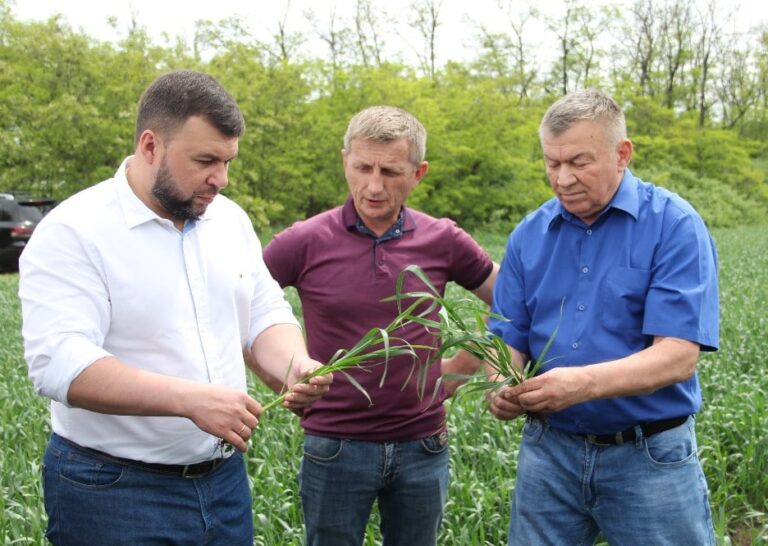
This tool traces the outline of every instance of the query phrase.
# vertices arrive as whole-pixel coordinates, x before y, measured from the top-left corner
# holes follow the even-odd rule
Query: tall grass
[[[720,544],[749,545],[768,544],[768,356],[768,230],[764,228],[738,228],[714,232],[720,254],[722,314],[721,329],[722,347],[718,353],[704,355],[699,368],[705,402],[697,422],[701,457],[710,487],[713,513]],[[20,321],[16,275],[0,275],[0,417],[0,543],[42,545],[45,522],[40,481],[40,461],[49,430],[48,403],[35,395],[27,379],[19,331]],[[440,543],[449,546],[505,545],[510,497],[514,484],[521,421],[500,422],[479,410],[478,396],[468,396],[454,404],[450,418],[451,484]],[[297,478],[301,455],[301,430],[295,415],[279,408],[265,414],[246,457],[253,495],[255,533],[254,544],[261,546],[300,546],[303,536]],[[474,234],[498,261],[504,250],[505,234],[485,232]],[[274,394],[252,378],[249,389],[264,403],[273,399]],[[366,546],[381,544],[374,516],[366,538]],[[449,297],[463,296],[462,290],[449,285]],[[294,292],[288,296],[298,308]]]
[[[768,544],[768,228],[721,230],[714,233],[720,255],[721,299],[721,350],[717,353],[705,355],[699,367],[705,405],[698,417],[697,425],[701,449],[700,453],[710,486],[714,516],[721,531],[729,530],[735,544]]]

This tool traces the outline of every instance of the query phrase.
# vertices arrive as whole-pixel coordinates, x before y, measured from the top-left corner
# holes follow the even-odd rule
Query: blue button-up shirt
[[[639,180],[627,169],[615,196],[593,224],[587,225],[564,209],[555,197],[525,218],[511,234],[494,292],[493,310],[511,321],[490,320],[490,328],[511,346],[536,359],[560,320],[559,333],[546,356],[548,363],[540,373],[555,366],[578,366],[622,358],[649,347],[655,336],[670,336],[694,341],[705,351],[717,350],[719,339],[719,308],[716,248],[701,218],[689,204],[674,193]],[[639,423],[695,413],[702,403],[697,375],[688,380],[666,387],[648,395],[589,401],[550,415],[549,421],[552,427],[576,433],[604,434],[621,431]],[[561,301],[565,304],[560,318]]]

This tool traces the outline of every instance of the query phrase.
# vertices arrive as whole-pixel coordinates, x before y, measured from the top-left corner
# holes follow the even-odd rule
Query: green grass
[[[700,454],[709,483],[714,520],[720,544],[751,545],[768,544],[768,374],[766,368],[768,342],[768,228],[737,228],[713,232],[720,252],[722,317],[720,352],[704,356],[699,367],[705,404],[698,417]],[[0,369],[4,381],[0,382],[0,543],[42,545],[45,522],[40,481],[40,460],[49,431],[48,402],[36,396],[27,378],[20,336],[20,311],[16,295],[17,275],[0,275]],[[454,405],[450,419],[451,483],[440,544],[476,546],[505,544],[510,497],[514,482],[521,421],[502,423],[479,411],[476,396],[467,396]],[[287,411],[273,410],[265,414],[247,457],[254,502],[255,544],[266,546],[300,546],[303,535],[297,477],[301,454],[301,433],[297,418]],[[506,235],[484,232],[474,234],[496,260],[501,260]],[[274,395],[253,379],[250,388],[257,398],[266,402]],[[381,544],[374,515],[365,545]],[[449,287],[449,295],[459,295],[458,288]],[[288,297],[297,305],[294,291]]]

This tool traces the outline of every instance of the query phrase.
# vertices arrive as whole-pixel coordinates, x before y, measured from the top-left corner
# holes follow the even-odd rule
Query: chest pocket
[[[623,267],[610,269],[604,278],[600,291],[601,320],[606,329],[615,332],[624,332],[628,330],[637,334],[642,328],[644,313],[644,306],[650,282],[650,271]]]

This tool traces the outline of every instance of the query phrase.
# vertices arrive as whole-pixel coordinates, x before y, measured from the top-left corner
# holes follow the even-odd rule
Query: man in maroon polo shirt
[[[396,303],[381,300],[395,294],[396,278],[405,267],[414,263],[422,268],[442,294],[448,281],[454,281],[490,304],[497,267],[479,245],[450,219],[437,219],[404,206],[405,199],[426,174],[426,132],[421,123],[403,109],[377,105],[359,112],[351,121],[345,135],[342,156],[350,197],[344,205],[298,223],[276,235],[263,252],[267,267],[281,286],[296,286],[302,305],[309,352],[312,358],[326,363],[339,348],[352,348],[371,328],[387,326],[397,314]],[[349,371],[370,396],[372,403],[345,377],[337,373],[330,393],[303,412],[302,425],[305,431],[304,455],[300,477],[302,502],[308,546],[360,546],[374,501],[378,500],[384,546],[427,546],[436,542],[448,486],[448,455],[443,403],[447,394],[419,397],[411,357],[401,357],[390,360],[384,386],[380,386],[381,368]],[[412,323],[394,334],[415,345],[435,346],[436,338],[420,326]],[[442,363],[443,372],[473,372],[478,364],[464,354]],[[430,366],[426,393],[432,393],[442,368]],[[424,290],[424,286],[412,275],[406,281],[404,290]],[[428,363],[429,355],[422,351],[420,361]]]

